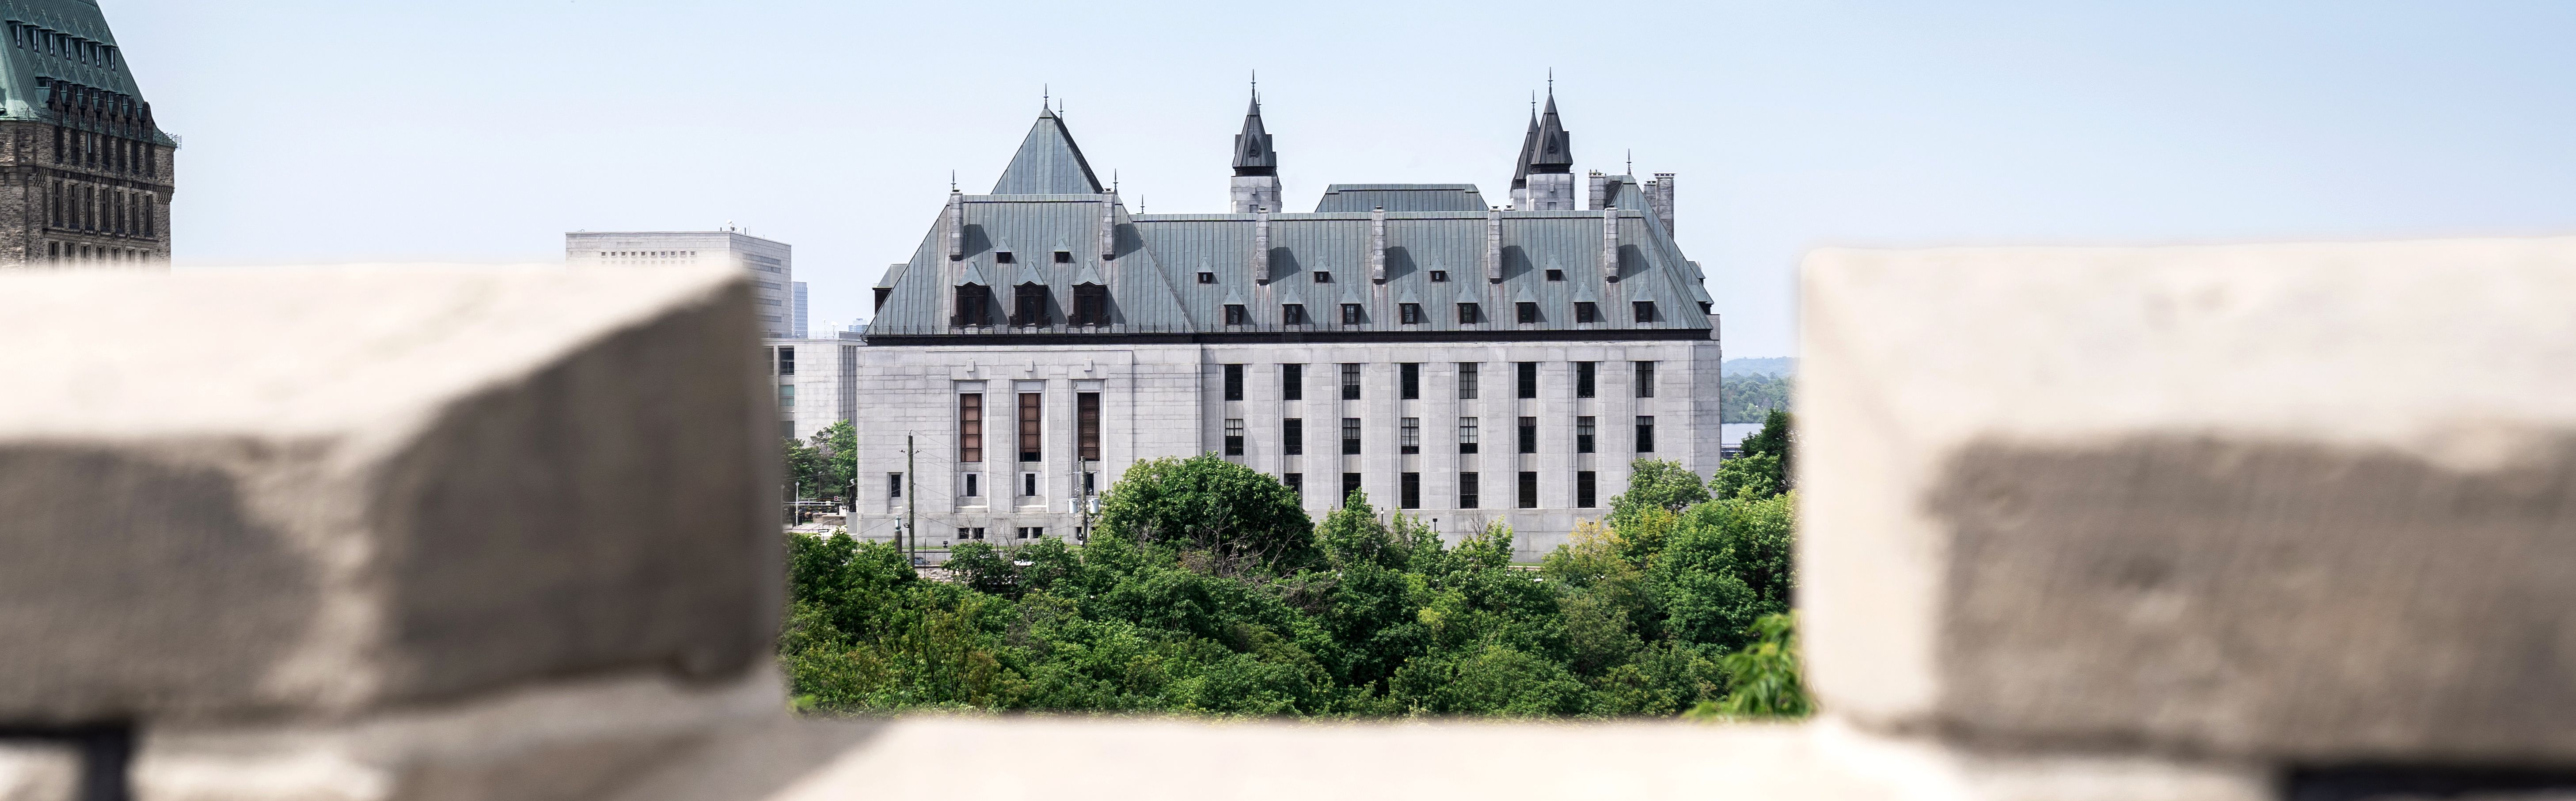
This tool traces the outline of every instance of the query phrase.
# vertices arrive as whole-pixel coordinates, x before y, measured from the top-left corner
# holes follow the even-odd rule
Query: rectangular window
[[[1597,499],[1597,475],[1595,471],[1578,471],[1576,478],[1576,507],[1581,508],[1595,508]]]
[[[781,413],[792,419],[795,403],[795,392],[796,386],[792,384],[787,384],[778,386],[778,395]]]
[[[1637,416],[1636,421],[1636,453],[1651,453],[1655,451],[1654,426],[1654,418],[1650,416]]]
[[[1303,418],[1287,418],[1282,421],[1282,450],[1284,455],[1303,455],[1304,449]]]
[[[955,538],[959,541],[964,541],[972,539],[972,529],[967,527],[957,527]]]
[[[1043,529],[1039,527],[1016,527],[1015,531],[1017,539],[1026,540],[1039,539],[1042,535]]]
[[[1576,362],[1575,367],[1575,398],[1592,398],[1596,396],[1597,362]]]
[[[1101,413],[1100,394],[1096,392],[1077,393],[1077,439],[1078,457],[1081,461],[1094,462],[1101,460]]]
[[[1082,494],[1086,496],[1097,495],[1097,472],[1085,472],[1082,476]]]
[[[777,347],[777,375],[784,376],[792,376],[796,375],[795,347],[790,346]]]
[[[1023,462],[1041,461],[1041,435],[1042,397],[1041,393],[1019,393],[1018,400],[1019,459]]]
[[[1458,493],[1458,509],[1474,509],[1479,508],[1479,501],[1478,472],[1463,472],[1459,474]]]
[[[1576,453],[1591,453],[1595,452],[1596,439],[1595,418],[1591,416],[1579,416],[1576,420]]]
[[[1526,324],[1540,322],[1538,304],[1533,302],[1517,302],[1515,306],[1516,322]]]
[[[1636,323],[1651,323],[1656,321],[1657,315],[1655,304],[1651,301],[1634,301],[1632,307]]]
[[[1560,282],[1565,280],[1565,272],[1561,269],[1547,269],[1545,272],[1545,280],[1553,282]]]
[[[965,393],[958,396],[959,445],[959,462],[964,463],[979,463],[983,461],[983,412],[982,395],[978,393]]]
[[[1479,363],[1459,363],[1458,398],[1464,400],[1479,398]]]
[[[1038,473],[1022,473],[1021,497],[1035,497],[1039,495],[1038,488]]]
[[[1399,503],[1401,509],[1417,509],[1421,507],[1420,490],[1420,472],[1402,472],[1400,476],[1400,492]]]
[[[1400,363],[1399,368],[1399,398],[1409,400],[1418,399],[1420,395],[1420,363]]]
[[[1312,273],[1312,277],[1313,283],[1320,284],[1332,283],[1332,273],[1325,271],[1317,271]]]
[[[1517,397],[1521,399],[1535,399],[1538,395],[1538,362],[1517,362],[1516,367],[1516,379]]]
[[[1345,400],[1361,400],[1361,365],[1357,363],[1342,363],[1340,367],[1340,379],[1341,397]]]
[[[1282,477],[1282,482],[1297,498],[1300,504],[1304,503],[1305,499],[1303,491],[1303,473],[1285,473]]]
[[[1458,324],[1475,324],[1479,322],[1480,318],[1478,303],[1457,303],[1457,310]]]
[[[1403,325],[1415,325],[1422,323],[1422,310],[1420,304],[1412,303],[1404,303],[1399,305],[1400,320]]]
[[[1597,304],[1593,302],[1575,302],[1575,322],[1579,324],[1599,323],[1599,315]]]
[[[1245,428],[1243,419],[1238,418],[1230,418],[1225,421],[1224,446],[1224,456],[1240,456],[1244,455]]]
[[[1302,400],[1303,394],[1303,364],[1281,364],[1282,400]]]
[[[1223,369],[1223,399],[1229,401],[1239,401],[1244,400],[1244,364],[1224,364]]]
[[[1302,304],[1283,304],[1282,309],[1282,322],[1286,325],[1303,325],[1307,323],[1305,309]]]
[[[1400,454],[1418,454],[1420,450],[1420,419],[1415,417],[1405,417],[1401,419],[1400,432]]]
[[[1357,455],[1361,453],[1362,429],[1360,418],[1343,418],[1342,425],[1342,454],[1347,455]]]
[[[990,288],[981,285],[967,284],[956,287],[955,291],[957,310],[954,324],[962,326],[984,326],[990,324]]]
[[[1246,306],[1242,304],[1226,304],[1224,314],[1225,325],[1238,326],[1248,324],[1248,312]]]
[[[904,492],[903,473],[896,472],[887,474],[888,498],[902,498]]]
[[[1197,283],[1202,284],[1216,284],[1216,277],[1214,273],[1210,271],[1201,271],[1197,273]]]
[[[1537,452],[1537,418],[1533,416],[1518,417],[1517,436],[1517,449],[1519,453],[1529,454]]]
[[[1480,436],[1479,427],[1479,419],[1475,417],[1460,417],[1459,422],[1459,431],[1458,452],[1462,454],[1473,454],[1478,453]]]
[[[1337,505],[1346,502],[1350,495],[1361,490],[1361,473],[1343,473],[1341,499],[1337,501]]]
[[[1648,361],[1634,362],[1635,382],[1635,397],[1646,398],[1655,396],[1655,368],[1656,362]]]
[[[1075,306],[1071,324],[1085,326],[1100,326],[1109,324],[1108,295],[1105,287],[1095,284],[1079,284],[1073,287]]]
[[[1361,304],[1341,304],[1341,322],[1345,325],[1359,325],[1362,321]]]
[[[1448,273],[1444,270],[1431,270],[1429,273],[1429,280],[1433,282],[1444,282],[1448,281]]]
[[[965,480],[965,489],[964,496],[969,497],[980,497],[979,473],[968,473],[963,475]]]
[[[1526,509],[1538,508],[1538,484],[1536,472],[1525,471],[1518,474],[1518,507]]]
[[[1012,324],[1018,326],[1038,326],[1046,323],[1046,306],[1047,288],[1037,284],[1023,284],[1014,288],[1013,296],[1014,304]]]
[[[1069,264],[1073,262],[1071,251],[1059,250],[1053,252],[1053,262],[1059,264]]]

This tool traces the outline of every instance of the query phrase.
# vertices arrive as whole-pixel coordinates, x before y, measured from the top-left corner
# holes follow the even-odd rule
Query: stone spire
[[[1510,195],[1515,208],[1527,208],[1526,188],[1531,158],[1537,142],[1540,129],[1535,100],[1533,97],[1529,122],[1522,146],[1516,159],[1514,172],[1510,187]]]
[[[1532,210],[1575,210],[1570,136],[1561,123],[1551,86],[1543,112],[1539,116],[1527,160],[1526,199],[1521,208]]]
[[[1231,183],[1232,212],[1239,213],[1280,212],[1282,189],[1277,173],[1278,160],[1271,135],[1267,133],[1261,116],[1256,85],[1241,131],[1235,136],[1232,164],[1234,174]]]

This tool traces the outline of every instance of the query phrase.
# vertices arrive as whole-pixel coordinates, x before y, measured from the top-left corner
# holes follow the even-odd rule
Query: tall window
[[[1096,392],[1077,393],[1077,439],[1078,457],[1081,461],[1094,462],[1101,460],[1101,413],[1100,394]]]
[[[1042,397],[1041,393],[1018,393],[1018,422],[1019,460],[1023,462],[1036,462],[1041,460],[1041,437]]]
[[[901,499],[904,494],[904,474],[900,472],[891,472],[886,474],[888,491],[888,497],[892,499]]]
[[[1595,471],[1578,471],[1576,478],[1576,507],[1581,508],[1595,508],[1597,499],[1597,475]]]
[[[1477,399],[1479,395],[1479,363],[1458,363],[1458,399]]]
[[[1479,491],[1478,482],[1479,474],[1475,472],[1463,472],[1459,474],[1457,507],[1461,509],[1474,509],[1479,508]]]
[[[985,286],[976,284],[967,284],[956,287],[955,293],[957,306],[956,325],[967,326],[981,326],[990,325],[990,288]]]
[[[1415,417],[1405,417],[1401,419],[1400,432],[1400,454],[1418,454],[1420,450],[1420,419]]]
[[[969,497],[981,497],[980,473],[965,473],[964,477],[964,496]]]
[[[1537,418],[1533,416],[1518,417],[1517,437],[1518,453],[1529,454],[1537,452]]]
[[[1361,490],[1361,473],[1342,473],[1342,486],[1341,499],[1338,503],[1346,503],[1351,495]]]
[[[1021,475],[1022,479],[1020,497],[1035,497],[1039,495],[1038,488],[1038,474],[1033,472],[1026,472]]]
[[[978,393],[959,394],[958,416],[959,424],[959,461],[963,463],[979,463],[983,461],[983,412],[982,395]]]
[[[1360,383],[1361,365],[1357,363],[1344,363],[1340,365],[1341,395],[1344,400],[1361,400],[1361,387]]]
[[[1302,400],[1303,394],[1303,376],[1305,364],[1281,364],[1282,390],[1282,400]]]
[[[776,375],[783,376],[796,376],[795,363],[795,348],[791,346],[781,346],[776,349]]]
[[[1656,305],[1651,301],[1634,301],[1632,307],[1636,323],[1651,323],[1656,321],[1657,317]]]
[[[1655,451],[1655,439],[1654,416],[1638,416],[1635,423],[1636,431],[1636,453],[1650,453]]]
[[[1576,362],[1575,367],[1575,397],[1580,398],[1592,398],[1596,396],[1597,362]]]
[[[1460,417],[1458,427],[1458,452],[1462,454],[1474,454],[1479,452],[1479,419],[1475,417]]]
[[[1595,453],[1596,439],[1595,418],[1591,416],[1578,416],[1576,422],[1576,453]]]
[[[1223,372],[1223,399],[1229,401],[1240,401],[1244,399],[1244,364],[1226,364],[1222,366]]]
[[[1538,363],[1534,362],[1516,362],[1517,397],[1523,399],[1535,399],[1538,395]]]
[[[1342,454],[1347,455],[1357,455],[1361,453],[1362,431],[1362,426],[1360,418],[1342,418]]]
[[[1025,283],[1014,288],[1013,298],[1015,307],[1011,323],[1018,326],[1032,326],[1043,325],[1046,321],[1046,287],[1033,283]]]
[[[1634,362],[1635,384],[1635,398],[1655,397],[1655,362],[1649,361]]]
[[[1307,324],[1304,304],[1282,304],[1282,323],[1286,325],[1302,325]]]
[[[1108,295],[1106,288],[1096,284],[1080,284],[1073,287],[1075,304],[1073,325],[1100,326],[1109,324]]]
[[[1303,455],[1304,449],[1303,418],[1285,418],[1282,422],[1282,451],[1284,455]]]
[[[1526,509],[1538,508],[1538,493],[1537,472],[1523,471],[1518,474],[1518,507]]]
[[[1239,418],[1230,418],[1225,421],[1224,446],[1224,456],[1244,456],[1245,427],[1244,421]]]
[[[1420,398],[1420,363],[1400,363],[1399,368],[1399,398],[1408,400]]]
[[[1420,490],[1420,472],[1403,472],[1400,476],[1399,501],[1400,508],[1409,509],[1416,509],[1421,507]]]
[[[1457,316],[1459,324],[1475,324],[1480,322],[1479,306],[1475,303],[1457,303]]]
[[[781,414],[792,418],[795,404],[795,384],[785,384],[778,387],[778,394]],[[788,430],[792,431],[792,426]]]
[[[1305,499],[1303,492],[1303,473],[1292,473],[1282,474],[1282,482],[1296,497],[1301,506]]]

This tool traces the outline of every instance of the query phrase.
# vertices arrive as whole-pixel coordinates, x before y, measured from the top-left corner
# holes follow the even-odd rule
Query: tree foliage
[[[1725,375],[1721,388],[1721,420],[1725,423],[1750,423],[1763,422],[1768,414],[1789,408],[1793,379],[1788,377],[1749,373]]]
[[[1292,493],[1269,477],[1214,458],[1143,462],[1110,489],[1096,537],[1081,547],[1050,539],[1012,549],[967,542],[951,552],[952,581],[924,581],[890,545],[808,534],[788,535],[794,611],[779,646],[801,707],[824,712],[956,708],[1317,717],[1444,715],[1539,717],[1671,716],[1744,698],[1741,715],[1796,708],[1793,644],[1756,626],[1788,610],[1791,496],[1709,498],[1700,479],[1670,463],[1642,462],[1607,525],[1589,520],[1535,569],[1510,563],[1515,534],[1500,521],[1445,537],[1416,517],[1377,510],[1363,492],[1311,524]]]
[[[802,499],[847,501],[852,493],[855,474],[855,429],[849,421],[839,421],[816,432],[809,442],[790,438],[784,444],[786,474],[796,485],[797,497]]]

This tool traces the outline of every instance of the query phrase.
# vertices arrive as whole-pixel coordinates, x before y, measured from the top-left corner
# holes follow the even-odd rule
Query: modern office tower
[[[794,327],[800,315],[792,278],[792,246],[748,235],[730,227],[715,231],[617,232],[572,232],[565,234],[567,263],[577,265],[662,265],[705,264],[737,266],[752,274],[762,337],[791,338],[802,336]]]

